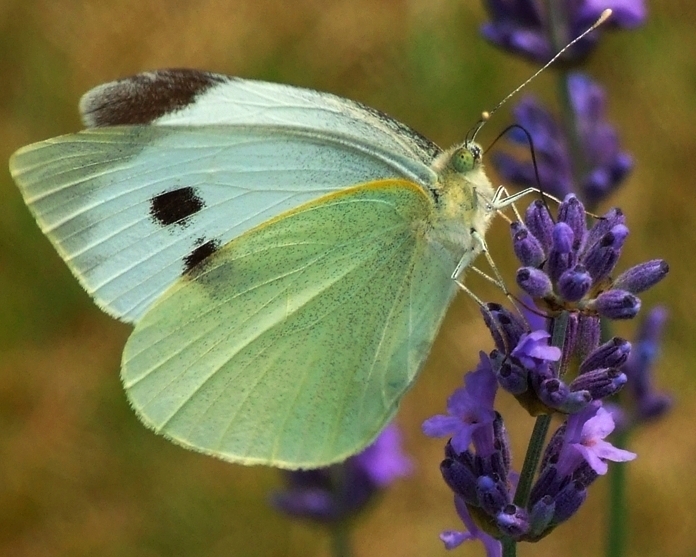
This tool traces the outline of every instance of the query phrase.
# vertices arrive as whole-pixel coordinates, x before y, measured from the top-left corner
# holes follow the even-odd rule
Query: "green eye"
[[[454,152],[451,158],[451,165],[454,170],[459,173],[464,173],[473,169],[477,158],[473,152],[468,147],[461,147]]]

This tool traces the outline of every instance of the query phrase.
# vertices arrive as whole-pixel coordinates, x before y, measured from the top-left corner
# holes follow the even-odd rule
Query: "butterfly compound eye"
[[[481,153],[479,146],[472,145],[470,146],[464,146],[459,148],[452,154],[451,161],[451,165],[454,170],[459,173],[465,173],[472,170],[479,161]]]

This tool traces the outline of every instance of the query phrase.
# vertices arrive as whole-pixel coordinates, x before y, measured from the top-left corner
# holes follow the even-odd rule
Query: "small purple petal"
[[[561,356],[561,350],[557,347],[551,346],[547,343],[551,335],[545,331],[532,331],[534,332],[522,335],[517,345],[512,351],[511,355],[519,359],[522,364],[531,369],[537,368],[541,361],[558,361]]]
[[[444,543],[445,548],[448,550],[454,549],[466,541],[473,539],[473,535],[467,532],[462,532],[451,530],[447,530],[442,532],[439,536],[440,540]]]
[[[616,448],[604,440],[614,429],[615,425],[611,413],[595,402],[586,409],[576,414],[569,416],[564,440],[565,444],[561,451],[558,461],[558,467],[560,475],[571,475],[581,464],[577,457],[582,457],[598,475],[606,474],[607,468],[605,460],[620,462],[634,459],[636,455],[628,451]]]
[[[454,416],[437,415],[425,420],[422,425],[422,431],[426,436],[435,438],[442,437],[451,436],[457,431],[461,424],[461,418]]]
[[[424,433],[431,437],[452,436],[452,446],[457,453],[466,451],[474,436],[479,429],[490,429],[495,417],[493,405],[497,389],[497,380],[489,358],[484,352],[480,352],[480,361],[476,370],[465,375],[465,386],[456,390],[448,399],[447,406],[448,416],[439,415],[428,419],[424,422],[422,428]]]
[[[502,557],[502,546],[500,542],[479,528],[472,519],[466,506],[463,500],[455,495],[454,502],[457,513],[469,532],[471,539],[477,539],[483,543],[486,553],[486,557]]]

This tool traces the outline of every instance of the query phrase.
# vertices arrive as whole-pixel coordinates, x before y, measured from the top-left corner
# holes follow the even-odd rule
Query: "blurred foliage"
[[[0,554],[9,556],[328,555],[329,543],[321,529],[288,521],[267,508],[267,494],[279,482],[275,470],[234,466],[178,448],[142,427],[130,411],[118,380],[119,355],[129,330],[99,312],[38,230],[5,169],[0,176],[0,436]],[[0,5],[0,160],[22,145],[79,129],[76,101],[90,86],[156,67],[194,67],[312,87],[354,98],[391,113],[445,146],[460,139],[477,118],[531,73],[531,67],[492,49],[479,38],[478,26],[485,16],[478,2],[459,0],[227,0],[3,0]],[[588,69],[608,87],[610,116],[637,160],[637,169],[613,202],[626,211],[631,232],[622,265],[664,256],[673,267],[667,280],[644,297],[644,307],[663,300],[672,313],[657,382],[677,396],[677,407],[667,419],[632,438],[640,459],[629,465],[631,555],[693,555],[696,550],[696,479],[689,472],[696,445],[691,416],[696,411],[695,384],[690,375],[695,356],[692,279],[696,273],[693,186],[696,163],[696,36],[693,31],[696,7],[685,0],[652,1],[650,23],[637,32],[608,35]],[[437,536],[441,529],[460,527],[438,469],[443,444],[420,435],[420,421],[444,407],[444,398],[490,344],[471,301],[459,298],[448,318],[426,369],[404,403],[399,419],[418,467],[413,479],[396,484],[358,524],[355,534],[356,555],[445,555]],[[600,480],[578,517],[538,545],[520,547],[520,555],[599,555],[606,487]],[[518,468],[531,422],[507,400],[503,411],[513,438]],[[502,220],[489,235],[493,254],[505,272],[515,269]],[[496,116],[482,135],[484,146],[509,122],[509,108]],[[542,76],[530,89],[545,99],[553,98],[553,75]],[[470,283],[489,300],[501,297],[473,279]],[[482,555],[481,547],[461,547],[456,554]],[[632,323],[620,329],[630,338]]]

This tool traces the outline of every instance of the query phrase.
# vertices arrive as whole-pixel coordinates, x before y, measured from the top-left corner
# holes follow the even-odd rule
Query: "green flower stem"
[[[610,557],[623,557],[626,553],[626,494],[626,466],[620,463],[610,467],[608,476],[609,486],[609,512],[606,536],[606,543],[605,556]],[[628,440],[628,432],[616,433],[612,443],[619,447],[626,447]]]
[[[343,518],[331,523],[330,529],[332,552],[333,557],[350,557],[352,552],[351,547],[350,533],[352,524],[346,513],[342,509],[338,509],[338,516],[343,516]],[[332,489],[337,500],[343,505],[344,497],[340,496],[346,491],[346,469],[344,464],[339,464],[330,468],[330,473]]]
[[[508,537],[504,537],[501,541],[503,549],[502,553],[503,557],[516,557],[516,542]]]
[[[333,557],[351,557],[350,532],[350,523],[346,520],[340,520],[332,525],[331,532],[331,537],[332,553]]]

